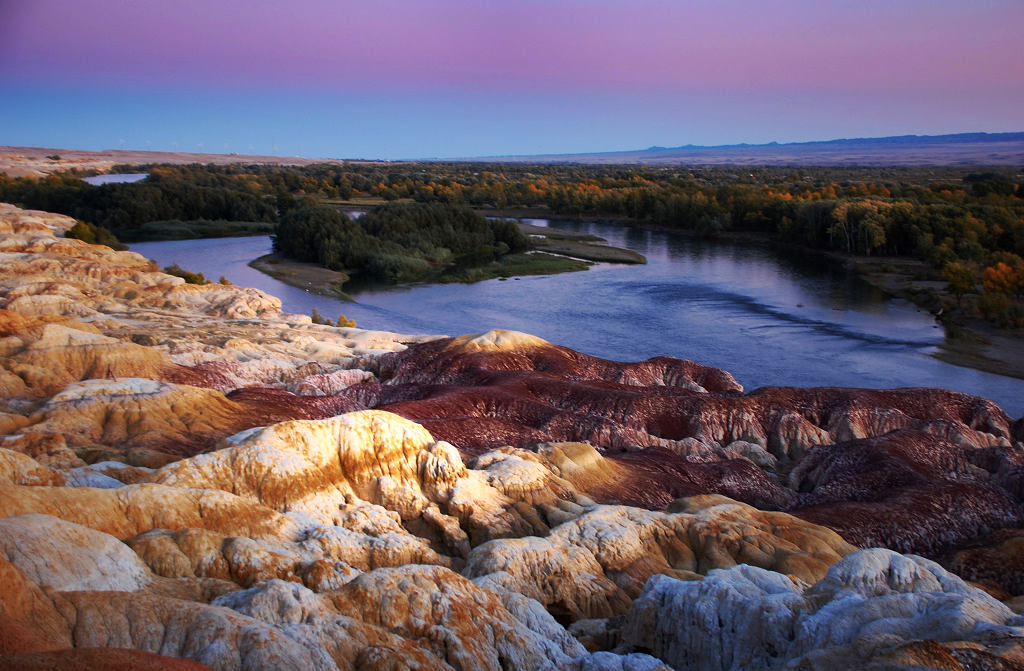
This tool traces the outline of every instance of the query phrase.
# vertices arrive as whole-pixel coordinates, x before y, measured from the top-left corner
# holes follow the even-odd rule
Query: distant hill
[[[524,156],[499,156],[486,159],[504,162],[522,162],[602,164],[681,165],[775,165],[816,166],[955,165],[1024,165],[1024,132],[1007,133],[966,133],[943,135],[909,135],[874,138],[855,138],[793,143],[743,144],[711,146],[686,145],[675,147],[653,146],[643,150],[593,153]]]
[[[875,138],[854,138],[812,142],[663,147],[657,146],[631,151],[568,154],[473,157],[458,159],[423,159],[523,163],[556,163],[662,165],[694,165],[859,166],[1018,166],[1024,169],[1024,132],[1007,133],[965,133],[945,135],[910,135]],[[245,155],[235,154],[205,154],[143,150],[106,150],[100,151],[14,146],[0,146],[0,175],[37,177],[72,168],[108,171],[116,164],[170,163],[177,164],[200,163],[234,164],[306,165],[316,163],[342,163],[343,159]],[[344,162],[379,162],[345,158]]]

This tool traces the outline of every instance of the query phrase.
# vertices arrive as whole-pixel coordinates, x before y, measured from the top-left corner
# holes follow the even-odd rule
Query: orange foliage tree
[[[982,281],[985,294],[1002,294],[1008,296],[1020,296],[1024,289],[1024,268],[1012,266],[1000,260],[994,267],[988,267],[984,270]]]

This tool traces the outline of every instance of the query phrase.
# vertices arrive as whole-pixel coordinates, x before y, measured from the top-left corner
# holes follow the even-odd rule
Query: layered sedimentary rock
[[[1024,456],[1016,433],[1021,425],[985,399],[939,389],[882,390],[765,388],[743,395],[731,378],[685,361],[658,359],[638,364],[615,364],[564,350],[533,338],[495,333],[422,343],[381,357],[377,371],[384,384],[368,384],[346,391],[350,398],[412,418],[470,455],[504,442],[526,446],[542,441],[585,441],[603,447],[606,457],[620,466],[619,475],[590,484],[586,492],[598,501],[660,508],[681,496],[715,492],[764,508],[785,510],[837,530],[851,543],[936,555],[997,529],[1020,527],[1024,519],[1021,503]]]
[[[255,290],[219,285],[186,285],[139,256],[60,237],[71,219],[0,206],[0,668],[307,669],[535,669],[606,670],[834,667],[1019,668],[1024,663],[1021,566],[1024,425],[985,400],[941,390],[762,389],[746,394],[727,372],[667,356],[628,365],[599,359],[508,330],[458,337],[410,336],[317,325],[304,316],[282,314],[279,301]]]
[[[1005,473],[1024,457],[1020,448],[1003,447],[985,448],[956,444],[928,432],[908,430],[891,432],[878,437],[813,448],[789,475],[790,485],[803,493],[795,513],[813,522],[829,524],[852,542],[864,547],[877,546],[931,555],[962,544],[993,529],[1020,527],[1024,519],[1020,494],[1005,486]]]

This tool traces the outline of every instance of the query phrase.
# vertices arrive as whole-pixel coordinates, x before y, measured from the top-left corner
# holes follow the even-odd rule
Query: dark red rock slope
[[[836,388],[763,388],[744,395],[729,374],[682,360],[662,357],[639,363],[617,364],[544,343],[468,351],[459,338],[420,344],[382,358],[378,372],[383,384],[353,386],[346,395],[358,405],[386,409],[425,425],[435,437],[451,442],[468,456],[502,445],[528,447],[544,441],[580,441],[594,443],[631,474],[612,486],[605,483],[590,493],[598,500],[661,508],[678,496],[717,492],[767,509],[782,509],[834,529],[852,543],[934,555],[995,530],[1021,527],[1024,452],[1019,442],[1021,426],[988,400],[940,389],[873,390]]]

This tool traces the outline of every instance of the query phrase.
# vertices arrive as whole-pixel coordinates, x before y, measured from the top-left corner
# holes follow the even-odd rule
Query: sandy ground
[[[147,164],[152,163],[185,164],[195,163],[224,165],[237,163],[277,165],[305,165],[329,162],[341,163],[343,159],[290,157],[278,156],[150,151],[136,150],[113,150],[93,151],[53,148],[0,146],[0,172],[12,177],[41,177],[59,171],[74,169],[108,172],[115,164]],[[51,156],[60,157],[54,160]]]
[[[949,337],[934,356],[939,359],[955,365],[967,367],[991,373],[1024,379],[1024,334],[1000,330],[981,320],[974,319],[966,321],[955,337]]]
[[[250,262],[250,266],[287,284],[315,294],[336,298],[351,300],[339,287],[349,279],[346,273],[331,270],[320,265],[291,260],[274,253],[260,257]]]

